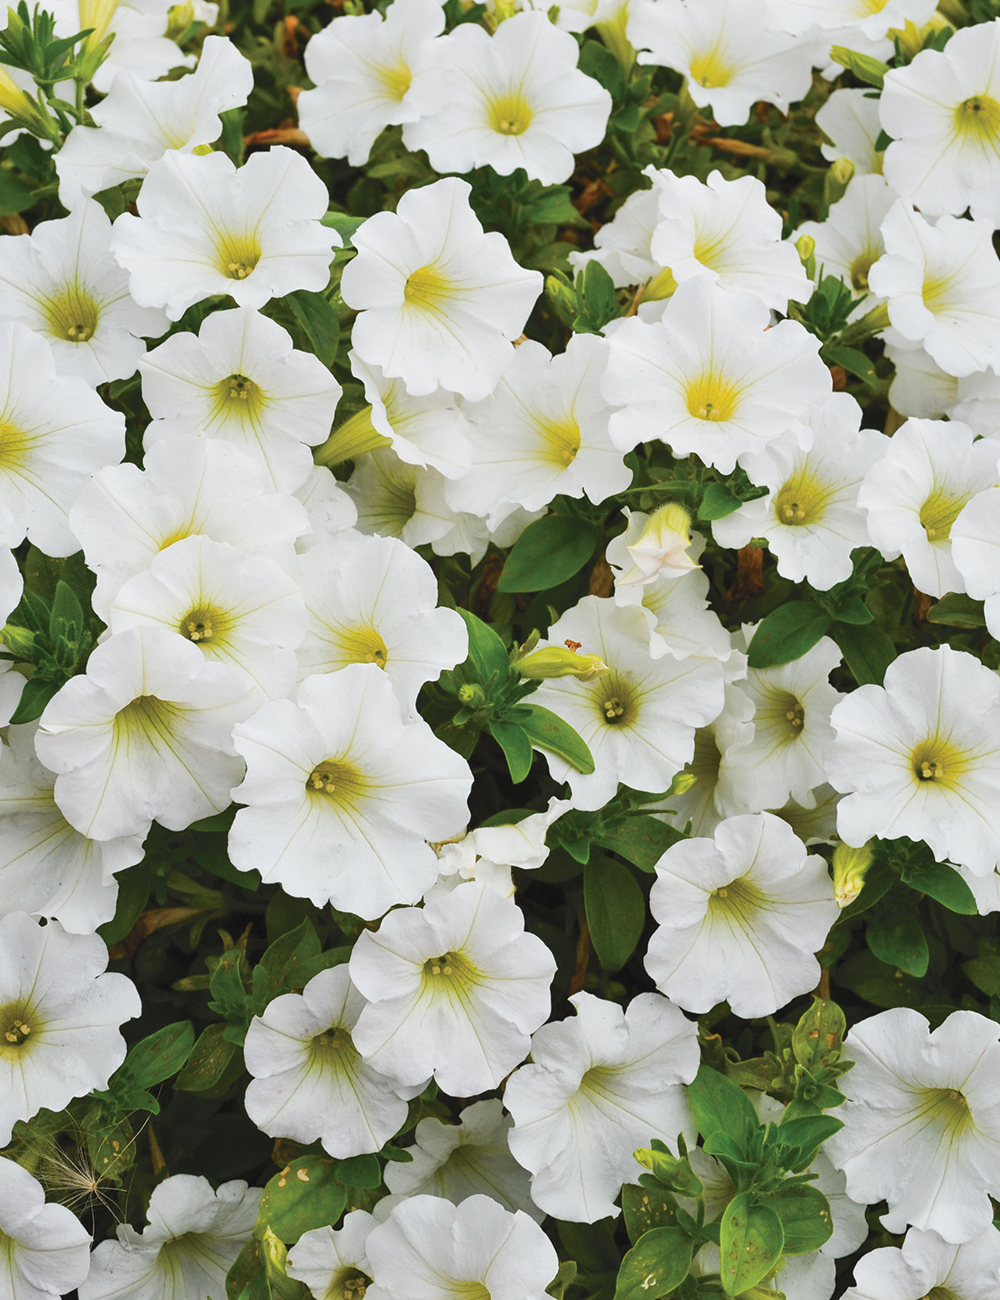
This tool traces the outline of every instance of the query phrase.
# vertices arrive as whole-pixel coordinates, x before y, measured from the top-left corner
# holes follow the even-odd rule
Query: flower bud
[[[670,268],[665,268],[652,277],[643,287],[642,301],[647,302],[661,301],[670,298],[677,289],[677,283]]]
[[[859,848],[853,848],[843,843],[837,844],[833,856],[833,876],[835,900],[840,908],[844,908],[856,900],[862,889],[873,858],[871,842]]]
[[[14,624],[7,623],[0,632],[0,642],[10,654],[17,656],[26,656],[33,646],[35,634],[29,630]]]
[[[477,708],[483,706],[486,702],[486,697],[482,686],[476,683],[462,684],[458,691],[458,697],[461,703],[469,708]]]
[[[559,646],[547,646],[532,652],[514,665],[522,677],[537,680],[573,676],[584,682],[593,680],[610,671],[599,655],[581,654],[575,649]]]
[[[831,205],[839,201],[844,195],[855,173],[855,165],[849,158],[843,157],[835,160],[831,165],[826,174],[824,184],[826,202]]]
[[[330,467],[347,460],[352,460],[364,453],[391,445],[391,441],[376,430],[371,420],[372,406],[367,406],[340,425],[323,444],[313,449],[314,464]]]
[[[645,585],[661,575],[675,578],[699,567],[688,553],[691,543],[690,527],[691,517],[687,510],[675,502],[660,507],[649,516],[640,535],[627,548],[634,566],[617,579],[620,585]]]

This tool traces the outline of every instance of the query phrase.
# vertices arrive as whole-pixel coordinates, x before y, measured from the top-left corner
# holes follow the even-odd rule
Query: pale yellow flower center
[[[928,541],[934,544],[946,542],[950,536],[950,529],[968,501],[968,497],[956,497],[948,494],[939,488],[935,488],[925,501],[920,509],[919,518],[927,536]]]
[[[344,663],[375,663],[381,668],[385,669],[389,656],[388,649],[381,635],[373,625],[327,629],[330,637],[340,652]]]
[[[100,314],[98,305],[82,285],[67,286],[58,296],[46,300],[42,305],[51,333],[61,339],[75,343],[81,343],[90,340],[96,332]]]
[[[774,513],[777,521],[787,526],[803,526],[815,523],[822,515],[829,498],[829,491],[819,480],[802,469],[785,482],[774,499]]]
[[[306,790],[312,797],[328,799],[344,807],[354,807],[368,790],[369,782],[362,772],[352,764],[339,758],[328,758],[315,766],[306,780]]]
[[[723,376],[709,370],[688,386],[686,394],[686,406],[692,417],[711,422],[719,422],[733,419],[738,409],[739,401],[739,390]]]
[[[730,81],[734,71],[718,47],[696,56],[691,61],[689,72],[690,78],[705,88],[725,87]]]
[[[539,416],[535,421],[535,428],[542,442],[541,459],[562,469],[571,464],[578,454],[581,444],[581,435],[578,423],[570,416],[561,421],[549,420]]]
[[[0,1009],[0,1032],[3,1036],[0,1040],[0,1051],[21,1047],[32,1033],[34,1017],[21,1005],[10,1005]]]
[[[390,97],[397,101],[401,101],[411,86],[412,80],[412,74],[410,69],[405,63],[401,62],[392,66],[384,66],[377,69],[376,75],[388,93]]]
[[[926,740],[914,748],[911,754],[911,766],[918,783],[925,785],[934,785],[955,789],[969,766],[968,758],[945,738],[935,737]]]
[[[992,97],[976,95],[967,99],[960,104],[955,111],[956,128],[959,134],[976,139],[983,144],[996,146],[1000,141],[1000,103]]]
[[[859,292],[869,290],[869,273],[873,264],[881,256],[881,252],[867,247],[852,263],[850,269],[850,277],[853,288]]]
[[[532,119],[531,107],[521,93],[514,93],[491,100],[489,107],[489,120],[494,130],[501,134],[515,136],[523,134],[530,126]]]
[[[433,311],[440,308],[453,295],[453,285],[435,266],[428,265],[417,269],[409,275],[404,288],[404,297],[407,303],[420,308]]]
[[[591,694],[601,720],[608,725],[618,727],[627,726],[635,722],[637,715],[637,703],[634,690],[629,683],[609,673],[598,679],[594,684]]]
[[[709,915],[716,920],[724,920],[749,924],[766,903],[765,897],[755,884],[745,877],[741,877],[711,891],[708,902]]]
[[[212,643],[217,646],[228,628],[229,619],[223,611],[212,605],[199,605],[190,609],[182,616],[177,629],[188,640],[200,644]]]
[[[215,386],[214,393],[215,399],[214,406],[216,414],[220,416],[241,419],[255,419],[266,402],[262,389],[254,380],[240,373],[234,373],[219,381]]]
[[[217,252],[220,271],[228,278],[239,280],[246,279],[253,271],[259,262],[263,251],[255,232],[238,236],[225,236],[220,243]]]

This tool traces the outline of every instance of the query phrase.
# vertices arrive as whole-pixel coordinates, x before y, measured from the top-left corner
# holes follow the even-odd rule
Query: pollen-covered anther
[[[6,1030],[4,1036],[6,1041],[13,1045],[19,1045],[23,1043],[32,1031],[32,1027],[27,1023],[18,1017],[15,1017]]]
[[[929,780],[942,779],[945,775],[945,769],[943,764],[935,760],[923,760],[919,765],[917,775],[922,780]]]
[[[606,717],[610,722],[623,716],[625,709],[618,696],[614,696],[604,701],[602,706]]]
[[[802,727],[804,723],[804,710],[801,704],[796,703],[793,707],[786,711],[785,716],[791,727],[796,729]]]

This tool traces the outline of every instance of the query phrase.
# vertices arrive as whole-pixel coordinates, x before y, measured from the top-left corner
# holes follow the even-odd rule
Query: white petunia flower
[[[370,423],[376,432],[389,439],[394,453],[404,463],[422,468],[433,468],[449,479],[461,478],[468,470],[472,460],[467,420],[454,394],[442,389],[427,395],[415,396],[408,393],[402,380],[386,378],[378,366],[367,366],[356,353],[351,352],[352,372],[364,383],[366,399],[371,403]]]
[[[742,774],[738,759],[738,751],[753,739],[754,703],[736,683],[747,675],[746,654],[734,650],[723,664],[725,703],[722,711],[715,720],[695,732],[694,753],[684,770],[686,775],[695,778],[691,788],[667,796],[662,802],[648,806],[664,820],[681,831],[691,821],[691,835],[710,836],[723,818],[746,811],[740,787]]]
[[[709,579],[695,562],[701,553],[703,542],[697,535],[689,551],[676,555],[677,573],[666,567],[646,582],[625,582],[624,578],[636,567],[633,547],[641,543],[651,517],[642,512],[622,508],[629,520],[626,531],[613,539],[606,548],[606,559],[615,574],[614,602],[621,606],[640,605],[651,613],[654,621],[649,634],[649,650],[652,657],[658,659],[669,653],[679,660],[693,655],[728,660],[732,650],[729,635],[708,603]],[[685,560],[694,566],[686,570],[681,566]]]
[[[887,668],[884,687],[869,685],[858,688],[836,706],[830,720],[838,736],[826,754],[827,779],[846,796],[838,806],[838,831],[844,842],[859,848],[873,836],[890,839],[902,836],[927,842],[938,861],[950,860],[983,877],[990,874],[1000,859],[1000,684],[997,675],[968,654],[945,645],[937,649],[921,648],[901,655]]]
[[[786,436],[769,443],[762,452],[746,456],[744,465],[751,482],[768,488],[767,495],[745,503],[736,512],[712,522],[713,535],[718,545],[735,548],[747,546],[754,537],[765,537],[780,574],[796,582],[807,580],[816,590],[826,590],[852,576],[852,549],[870,544],[865,512],[858,505],[858,492],[866,473],[892,446],[880,432],[860,428],[862,411],[853,397],[843,392],[832,394],[811,420],[813,446],[805,452],[794,437]]]
[[[48,0],[49,8],[56,20],[56,37],[68,37],[88,28],[94,29],[85,44],[90,50],[109,33],[115,35],[108,54],[94,74],[93,85],[102,94],[109,91],[117,75],[123,70],[141,80],[155,81],[173,69],[191,65],[194,56],[184,56],[176,44],[166,36],[170,0],[77,0]]]
[[[450,555],[460,552],[470,555],[472,565],[479,564],[491,539],[499,548],[509,547],[531,521],[545,512],[528,512],[519,507],[514,508],[491,530],[482,517],[450,508],[446,498],[447,480],[438,471],[403,463],[391,448],[381,448],[362,457],[346,487],[357,508],[357,528],[363,533],[400,538],[412,549],[428,542],[436,555]]]
[[[363,1210],[354,1210],[345,1215],[340,1230],[328,1226],[306,1231],[288,1253],[286,1264],[288,1276],[306,1284],[316,1300],[363,1300],[364,1292],[371,1279],[371,1266],[364,1251],[367,1238],[377,1221],[371,1214]]]
[[[434,111],[439,102],[441,43],[438,39],[445,21],[441,0],[397,0],[383,13],[340,16],[308,40],[304,66],[316,89],[302,91],[297,101],[298,121],[317,153],[324,157],[347,158],[352,167],[363,166],[377,137],[386,126],[414,122]]]
[[[274,998],[248,1028],[244,1052],[251,1079],[245,1095],[245,1108],[251,1120],[269,1136],[289,1138],[305,1144],[319,1141],[329,1154],[339,1159],[379,1151],[397,1132],[407,1117],[407,1100],[425,1087],[425,1081],[408,1090],[363,1062],[351,1036],[365,1001],[351,983],[346,964],[319,972],[305,986],[301,994],[291,993]]]
[[[921,50],[908,66],[889,69],[878,105],[881,125],[893,139],[885,152],[885,177],[895,191],[929,215],[960,214],[970,207],[973,218],[996,227],[1000,219],[1000,20],[958,30],[943,51]]]
[[[686,1010],[700,1014],[727,1000],[735,1015],[746,1019],[768,1015],[815,987],[821,972],[814,953],[821,949],[839,913],[825,859],[807,853],[804,845],[784,822],[767,812],[729,818],[718,826],[713,839],[688,839],[671,846],[657,864],[649,905],[658,926],[651,939],[644,965],[660,990]]]
[[[723,671],[718,659],[693,656],[680,660],[669,654],[654,660],[648,647],[653,616],[639,607],[621,607],[595,596],[587,596],[550,628],[548,644],[561,645],[568,639],[580,644],[585,654],[598,654],[611,671],[587,683],[569,677],[545,681],[532,698],[573,726],[589,746],[596,770],[586,776],[552,753],[543,752],[554,779],[571,783],[575,807],[595,811],[615,795],[620,781],[636,789],[659,793],[692,757],[695,728],[709,724],[723,708]]]
[[[893,331],[897,338],[896,343],[885,342],[885,355],[892,363],[895,371],[889,390],[889,399],[892,409],[904,416],[936,419],[951,413],[955,408],[960,387],[989,376],[979,371],[960,380],[942,370],[920,345],[911,344]],[[971,425],[973,421],[966,415],[956,417]],[[991,377],[1000,384],[1000,377]]]
[[[1000,1281],[1000,1232],[991,1224],[981,1235],[957,1246],[946,1241],[934,1231],[909,1230],[901,1248],[887,1247],[871,1251],[859,1260],[854,1269],[854,1286],[844,1292],[843,1300],[924,1300],[926,1296],[958,1297],[962,1300],[994,1300]]]
[[[61,203],[70,210],[83,198],[134,177],[142,177],[167,150],[189,153],[218,139],[223,129],[219,114],[245,103],[253,87],[252,65],[228,38],[208,35],[204,42],[196,71],[175,81],[147,81],[127,70],[117,73],[106,97],[88,110],[99,129],[76,125],[55,157]]]
[[[468,632],[458,612],[437,608],[438,586],[432,568],[411,549],[394,538],[369,537],[349,529],[299,557],[296,573],[305,601],[307,616],[306,636],[298,650],[299,677],[336,671],[353,663],[375,663],[385,671],[407,713],[415,717],[416,699],[421,686],[464,660],[468,652]]]
[[[818,111],[815,118],[816,124],[832,144],[821,143],[821,153],[829,161],[845,158],[852,162],[858,175],[882,174],[882,154],[876,151],[875,146],[880,137],[879,102],[870,89],[862,88],[836,89]]]
[[[693,555],[693,540],[690,532],[691,516],[683,507],[670,501],[648,515],[621,507],[628,520],[626,533],[613,540],[620,543],[614,552],[622,563],[608,562],[620,570],[615,576],[616,588],[651,585],[661,578],[672,581],[685,576],[699,568]]]
[[[549,849],[545,842],[548,828],[572,806],[572,801],[552,798],[544,813],[533,813],[515,823],[482,826],[458,838],[434,846],[439,858],[439,879],[425,896],[425,900],[451,890],[465,880],[476,880],[487,884],[503,897],[512,897],[515,891],[511,869],[536,870],[548,859]]]
[[[327,468],[320,466],[315,466],[307,479],[294,495],[304,508],[308,522],[309,530],[296,539],[295,548],[298,553],[304,553],[314,546],[323,545],[357,523],[357,510],[352,499]]]
[[[487,1196],[476,1195],[458,1205],[434,1196],[415,1196],[394,1207],[388,1219],[371,1230],[365,1249],[372,1266],[374,1284],[366,1291],[366,1300],[459,1300],[545,1300],[547,1288],[560,1266],[556,1251],[541,1228],[523,1212],[512,1214]]]
[[[154,819],[170,830],[180,830],[227,807],[243,767],[231,741],[232,726],[252,711],[252,697],[235,669],[207,662],[196,645],[158,627],[138,626],[110,638],[91,652],[86,673],[69,679],[46,706],[39,723],[36,746],[39,757],[57,776],[53,797],[68,822],[83,834],[100,841],[147,833]]]
[[[881,301],[869,293],[869,271],[885,252],[881,226],[896,200],[896,196],[880,175],[859,175],[852,180],[841,200],[830,207],[828,218],[823,222],[803,222],[796,234],[814,239],[817,274],[838,276],[859,299],[851,317],[858,317],[873,309]]]
[[[883,456],[868,469],[858,495],[858,505],[868,512],[868,531],[873,542],[889,561],[903,555],[909,575],[918,590],[934,597],[965,590],[964,578],[951,557],[950,530],[964,507],[980,492],[997,484],[1000,445],[988,439],[976,441],[972,430],[958,421],[937,421],[909,419],[886,444]]]
[[[106,466],[117,465],[125,451],[125,416],[105,405],[85,380],[76,375],[59,375],[50,342],[18,322],[0,322],[0,510],[10,516],[4,525],[4,542],[13,546],[26,537],[47,555],[59,557],[74,554],[80,547],[67,516],[91,475]]]
[[[224,1296],[226,1275],[250,1237],[257,1218],[262,1189],[249,1187],[243,1179],[225,1182],[215,1191],[204,1177],[180,1174],[166,1178],[153,1189],[147,1212],[148,1226],[139,1234],[128,1223],[117,1227],[117,1239],[105,1240],[93,1251],[90,1276],[79,1289],[80,1300],[191,1300],[195,1297]]]
[[[9,1144],[14,1123],[28,1120],[42,1108],[59,1112],[71,1099],[105,1087],[126,1056],[126,1045],[119,1026],[142,1013],[141,999],[131,980],[118,973],[106,973],[108,949],[99,936],[70,934],[55,920],[42,927],[22,912],[12,912],[0,918],[0,1147]]]
[[[657,169],[651,165],[644,168],[643,175],[651,181],[651,188],[637,190],[630,194],[616,211],[611,221],[603,224],[594,236],[595,249],[583,253],[570,252],[569,259],[578,270],[592,259],[600,262],[611,276],[616,287],[643,284],[663,270],[653,259],[650,247],[652,236],[662,218],[659,205],[659,196],[666,177],[674,175],[666,169]],[[666,291],[673,291],[673,281],[664,275]],[[650,298],[650,286],[646,285],[646,295]]]
[[[304,508],[294,498],[269,492],[265,471],[234,447],[221,440],[179,436],[161,441],[146,452],[143,470],[130,463],[98,472],[79,496],[72,510],[72,529],[84,551],[88,566],[98,574],[93,600],[94,611],[106,619],[110,602],[129,578],[148,569],[161,550],[186,537],[202,534],[250,553],[290,562],[295,538],[309,527]]]
[[[553,357],[544,346],[531,340],[520,344],[492,395],[479,404],[464,406],[473,455],[470,471],[445,489],[446,498],[452,507],[485,518],[492,529],[509,513],[512,502],[531,512],[545,506],[558,494],[574,497],[585,495],[596,504],[629,486],[633,475],[607,434],[611,409],[601,396],[600,385],[608,354],[606,343],[597,335],[575,334],[564,352]]]
[[[231,295],[239,306],[259,307],[298,288],[319,291],[327,286],[332,249],[342,243],[338,233],[319,224],[330,202],[326,187],[302,156],[281,145],[252,155],[240,169],[221,151],[197,156],[168,151],[150,167],[137,202],[139,217],[124,212],[115,222],[110,244],[116,260],[129,272],[132,297],[141,305],[163,307],[171,320],[179,320],[188,306],[213,295]]]
[[[692,100],[701,108],[711,107],[714,118],[721,126],[739,126],[746,122],[753,104],[761,99],[785,112],[793,102],[803,99],[810,86],[815,42],[792,38],[764,27],[758,19],[748,25],[745,7],[739,0],[699,0],[691,5],[681,0],[639,0],[632,7],[627,29],[629,42],[640,52],[638,62],[663,65],[685,75]]]
[[[272,701],[234,729],[234,745],[247,761],[247,776],[235,795],[246,806],[238,812],[229,837],[230,856],[239,870],[258,870],[265,881],[280,883],[287,892],[371,919],[382,915],[396,903],[414,903],[437,877],[436,858],[427,841],[445,839],[466,823],[471,774],[467,762],[437,738],[423,720],[405,721],[390,679],[374,664],[353,663],[337,672],[310,677],[299,686],[295,699]]]
[[[607,400],[623,408],[610,418],[610,436],[615,445],[626,452],[642,441],[662,440],[679,457],[693,453],[724,473],[731,473],[738,458],[786,432],[796,434],[807,447],[811,436],[807,420],[830,395],[830,372],[818,356],[819,341],[796,322],[786,320],[769,329],[770,310],[754,295],[728,293],[701,276],[678,287],[657,324],[625,319],[610,337],[610,357],[601,388]]]
[[[143,437],[147,449],[166,437],[178,434],[217,438],[232,442],[264,468],[275,491],[290,493],[302,486],[314,467],[309,447],[326,440],[343,389],[316,356],[293,349],[291,337],[279,325],[249,307],[234,310],[214,312],[206,318],[197,336],[189,332],[178,332],[144,357],[140,363],[143,396],[153,418]]]
[[[20,909],[34,916],[58,920],[69,933],[91,933],[114,916],[118,887],[113,874],[139,862],[143,855],[141,835],[103,841],[89,840],[69,825],[52,796],[55,776],[40,764],[34,751],[35,724],[9,728],[7,742],[0,750],[0,913]]]
[[[576,1017],[541,1027],[532,1038],[532,1063],[517,1069],[506,1085],[504,1099],[515,1120],[510,1140],[515,1157],[532,1173],[531,1194],[539,1208],[563,1220],[590,1223],[618,1213],[614,1203],[624,1182],[637,1182],[640,1171],[632,1152],[657,1137],[675,1148],[678,1133],[692,1134],[693,1126],[682,1084],[691,1083],[699,1067],[697,1028],[672,1002],[652,992],[634,997],[627,1010],[584,992],[570,997]]]
[[[109,631],[114,635],[134,627],[156,627],[181,636],[199,647],[206,659],[234,669],[257,706],[287,694],[298,680],[295,650],[306,633],[305,603],[297,584],[280,565],[265,557],[247,554],[230,545],[197,534],[170,545],[153,559],[149,570],[131,577],[118,592],[108,610]]]
[[[883,222],[882,231],[887,253],[869,269],[869,282],[872,292],[888,300],[888,319],[903,338],[921,344],[944,371],[959,378],[985,368],[996,359],[1000,346],[1000,310],[997,306],[997,293],[1000,288],[1000,260],[992,247],[993,222],[959,220],[945,215],[933,225],[899,199]]]
[[[138,361],[145,351],[144,337],[162,335],[168,323],[164,313],[156,308],[138,306],[129,296],[128,277],[110,255],[111,224],[102,207],[92,200],[83,200],[65,219],[40,222],[31,233],[0,240],[0,285],[3,289],[2,318],[19,321],[48,339],[59,374],[78,375],[92,386],[133,374]]]
[[[841,664],[841,650],[830,637],[823,637],[807,652],[791,662],[764,669],[750,669],[740,687],[754,703],[754,739],[732,756],[733,776],[738,797],[749,811],[781,809],[790,798],[804,808],[814,806],[812,790],[826,781],[826,763],[835,736],[830,723],[831,711],[844,696],[829,684],[829,674]]]
[[[953,1011],[933,1033],[925,1018],[912,1008],[896,1007],[857,1023],[847,1036],[844,1055],[856,1065],[838,1084],[849,1100],[837,1111],[845,1126],[824,1144],[828,1155],[846,1173],[848,1195],[860,1202],[887,1201],[889,1209],[880,1220],[891,1233],[902,1233],[908,1225],[935,1232],[952,1244],[970,1241],[989,1228],[993,1216],[988,1194],[1000,1195],[1000,1049],[998,1024],[972,1011]]]
[[[424,149],[436,171],[464,173],[487,165],[504,177],[523,167],[528,177],[549,186],[568,180],[576,166],[574,156],[597,146],[602,142],[613,103],[610,94],[597,81],[578,70],[579,45],[572,35],[558,30],[543,12],[520,12],[504,20],[492,35],[475,23],[459,24],[441,43],[441,63],[433,110],[403,128],[403,139],[410,150]]]
[[[513,355],[512,340],[518,337],[543,284],[539,272],[521,269],[513,260],[506,239],[497,232],[485,233],[469,204],[470,185],[453,176],[404,193],[395,213],[381,212],[370,218],[352,237],[359,254],[345,267],[340,288],[347,304],[361,311],[353,326],[353,350],[367,365],[378,365],[386,377],[403,379],[409,394],[428,395],[440,386],[475,401],[490,394]]]
[[[548,1017],[555,961],[543,941],[524,931],[524,916],[513,900],[502,898],[486,885],[469,882],[419,908],[398,909],[385,916],[378,931],[362,930],[350,958],[351,979],[368,1000],[354,1030],[355,1043],[367,1063],[404,1083],[417,1085],[432,1075],[444,1091],[458,1098],[493,1089],[530,1051],[530,1036]]]
[[[60,1204],[47,1204],[43,1187],[28,1171],[12,1160],[0,1156],[0,1282],[7,1300],[50,1300],[71,1291],[85,1280],[90,1266],[90,1236],[72,1211]]]
[[[952,560],[964,580],[968,594],[985,602],[984,612],[988,629],[994,638],[1000,638],[1000,486],[996,486],[976,495],[963,509],[951,527]]]
[[[951,418],[966,423],[979,435],[997,440],[1000,436],[1000,375],[990,370],[968,376],[956,382],[953,395],[955,403],[943,411]]]
[[[821,30],[838,32],[842,29],[856,29],[842,33],[846,37],[857,32],[869,40],[884,38],[893,28],[904,29],[908,21],[921,26],[932,16],[936,0],[769,0],[768,19],[770,24],[800,37],[818,26]]]
[[[434,1118],[422,1119],[416,1127],[414,1144],[407,1148],[413,1158],[406,1164],[392,1162],[386,1166],[385,1181],[396,1204],[401,1199],[423,1194],[439,1196],[457,1205],[472,1195],[485,1194],[511,1212],[520,1210],[540,1222],[546,1214],[531,1201],[529,1173],[512,1157],[508,1141],[513,1119],[503,1113],[503,1104],[498,1098],[475,1102],[461,1111],[458,1124],[444,1123]]]
[[[694,176],[679,177],[667,170],[661,173],[659,204],[661,220],[652,234],[650,249],[654,261],[669,269],[678,284],[698,275],[706,275],[725,290],[755,294],[770,308],[785,312],[789,298],[803,303],[810,298],[811,287],[794,245],[782,240],[781,214],[768,205],[764,183],[748,174],[729,181],[717,170],[710,173],[706,185]]]

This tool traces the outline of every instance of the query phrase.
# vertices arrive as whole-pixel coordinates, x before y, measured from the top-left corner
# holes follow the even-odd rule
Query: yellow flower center
[[[991,97],[977,95],[964,100],[955,111],[956,128],[959,134],[976,139],[981,143],[996,146],[1000,141],[1000,103]]]
[[[804,728],[805,714],[804,706],[796,696],[787,691],[777,690],[770,693],[758,706],[756,718],[758,728],[762,733],[765,728],[770,727],[770,734],[783,744],[793,743],[801,737]]]
[[[922,283],[921,294],[923,302],[928,311],[935,313],[942,313],[948,310],[949,304],[949,295],[954,283],[951,275],[939,276],[928,274]]]
[[[738,409],[739,401],[739,393],[736,387],[721,375],[710,371],[705,373],[689,386],[686,393],[686,406],[692,417],[711,422],[727,421],[733,419]]]
[[[929,542],[936,544],[948,541],[951,527],[968,501],[968,497],[957,498],[947,494],[940,489],[936,488],[922,505],[919,515],[920,522],[924,529]]]
[[[774,501],[774,513],[777,521],[787,526],[804,526],[814,523],[821,517],[829,498],[829,492],[821,482],[802,468],[782,485]]]
[[[0,1050],[21,1047],[32,1033],[32,1020],[34,1019],[26,1009],[20,1006],[9,1006],[0,1009],[0,1031],[4,1037],[0,1041]]]
[[[177,630],[190,641],[201,644],[213,641],[217,646],[227,627],[228,620],[225,614],[213,606],[205,605],[192,608],[182,617]]]
[[[749,879],[741,877],[711,891],[708,902],[709,916],[714,920],[721,920],[750,923],[766,902],[765,896]]]
[[[346,1051],[356,1053],[350,1033],[341,1026],[332,1026],[313,1038],[311,1046],[314,1052],[341,1054]]]
[[[695,56],[690,63],[689,76],[704,88],[725,87],[733,76],[733,69],[724,59],[720,50],[716,47],[710,51]]]
[[[491,101],[489,105],[489,119],[494,130],[501,134],[515,136],[523,134],[531,124],[532,118],[531,107],[521,93],[514,93]]]
[[[306,781],[306,790],[312,796],[331,800],[343,807],[354,807],[368,790],[369,782],[360,770],[352,764],[341,759],[329,758],[314,766]]]
[[[234,415],[241,419],[245,416],[254,417],[264,403],[264,395],[259,385],[252,379],[240,373],[235,373],[219,381],[215,388],[215,408],[220,415]]]
[[[388,649],[380,633],[372,626],[327,628],[328,634],[337,652],[338,667],[342,667],[349,663],[375,663],[381,668],[385,669],[389,656]]]
[[[30,458],[38,437],[0,417],[0,471],[15,471],[24,467]]]
[[[262,255],[262,249],[255,233],[223,238],[218,248],[219,268],[226,277],[237,280],[246,279],[256,267]]]
[[[58,338],[75,343],[81,343],[90,340],[96,332],[100,313],[98,305],[82,285],[64,288],[61,294],[44,302],[43,309],[51,332]]]
[[[918,782],[922,785],[935,785],[953,789],[969,767],[968,758],[947,740],[940,738],[930,738],[916,747],[911,753],[911,767]]]
[[[395,65],[379,67],[376,71],[377,77],[390,96],[398,102],[402,100],[412,84],[412,74],[410,69],[405,63],[401,62]]]
[[[165,743],[169,748],[173,741],[174,724],[183,711],[179,706],[154,696],[139,696],[116,713],[113,726],[116,744],[128,745],[136,739],[159,750]]]
[[[581,444],[581,435],[578,423],[571,416],[561,421],[554,421],[540,417],[535,420],[535,428],[542,442],[541,459],[562,469],[571,464],[578,454]]]
[[[944,1135],[952,1142],[974,1125],[967,1099],[960,1090],[949,1088],[928,1088],[921,1089],[923,1104],[920,1109],[921,1117],[939,1127]]]
[[[462,1002],[479,982],[479,977],[476,968],[462,952],[448,951],[439,956],[430,958],[423,963],[423,987],[439,994],[453,995]]]
[[[591,692],[591,696],[601,720],[608,725],[618,727],[628,726],[635,722],[638,712],[634,689],[627,682],[609,673],[595,680]]]
[[[867,248],[852,263],[850,269],[850,276],[852,287],[859,292],[869,290],[869,273],[873,264],[881,255],[879,251]]]
[[[428,265],[417,269],[409,275],[404,288],[404,297],[407,303],[425,310],[434,311],[440,308],[453,294],[452,283],[436,267]]]

